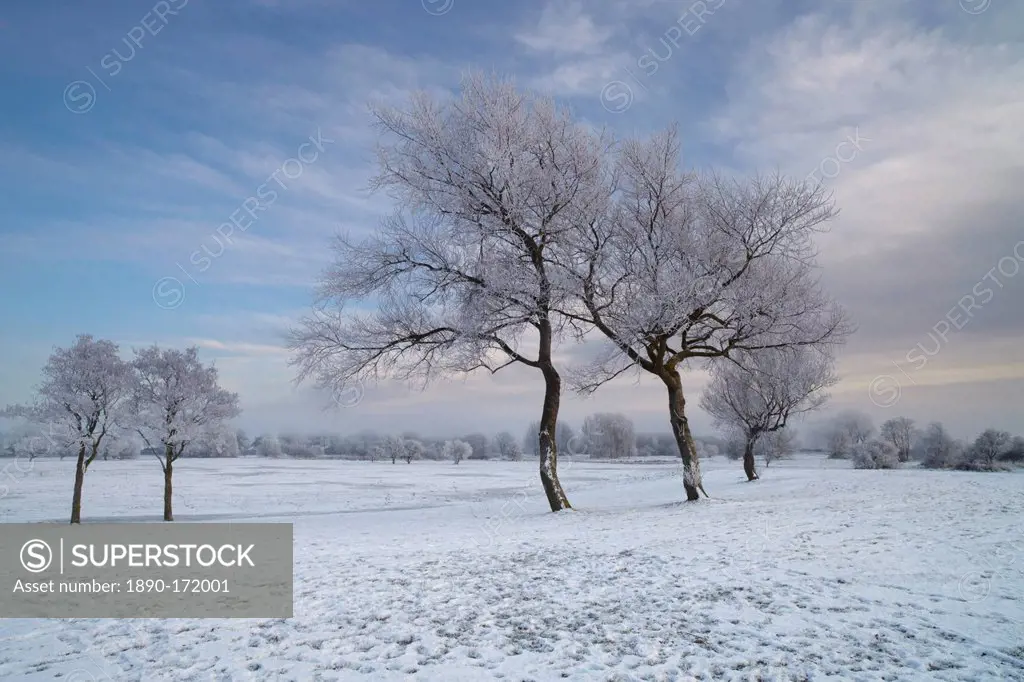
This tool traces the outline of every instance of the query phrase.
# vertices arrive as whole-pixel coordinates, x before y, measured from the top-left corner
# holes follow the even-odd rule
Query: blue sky
[[[825,280],[861,327],[841,361],[835,406],[863,408],[878,419],[900,412],[922,420],[941,419],[963,437],[990,424],[1022,433],[1024,274],[1009,274],[1024,227],[1019,191],[1024,174],[1024,8],[1004,0],[664,1],[525,2],[296,0],[49,3],[5,7],[0,16],[0,77],[5,94],[0,129],[0,175],[7,199],[0,204],[0,355],[0,404],[27,399],[50,350],[86,331],[131,346],[198,344],[243,401],[242,425],[252,430],[400,428],[435,433],[521,429],[536,416],[538,385],[528,371],[442,383],[422,393],[397,386],[371,387],[357,407],[325,413],[325,396],[292,384],[281,333],[307,307],[332,234],[372,230],[389,208],[387,198],[367,193],[375,138],[365,107],[371,99],[399,103],[416,89],[450,93],[466,68],[498,71],[558,98],[589,123],[629,135],[680,123],[686,164],[749,172],[777,168],[802,178],[815,170],[835,193],[842,214],[821,244]],[[588,412],[612,409],[631,413],[640,429],[661,429],[665,421],[662,391],[650,382],[626,378],[586,401],[568,396],[563,414],[576,423]],[[952,309],[1001,262],[988,283],[994,294],[934,343]],[[243,206],[262,188],[277,191],[272,206],[248,219]],[[922,367],[906,358],[917,345],[938,349]],[[696,373],[687,379],[694,404],[704,377]],[[698,432],[711,425],[696,413]]]

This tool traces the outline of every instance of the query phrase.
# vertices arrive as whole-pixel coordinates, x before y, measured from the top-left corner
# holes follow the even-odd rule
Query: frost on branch
[[[202,440],[223,427],[224,422],[240,414],[237,394],[229,392],[219,386],[217,368],[203,366],[198,357],[198,350],[195,346],[185,350],[161,349],[156,345],[136,351],[131,367],[134,373],[132,403],[136,430],[158,459],[164,474],[164,521],[173,521],[172,504],[172,485],[173,465],[183,454],[188,446]]]
[[[137,351],[131,366],[134,372],[133,406],[137,431],[149,447],[157,450],[162,468],[179,458],[190,443],[200,440],[240,413],[237,394],[229,392],[219,386],[217,368],[203,366],[198,357],[198,350],[195,346],[183,351],[152,346]]]
[[[817,409],[828,399],[826,388],[835,384],[834,359],[829,346],[818,348],[810,345],[735,352],[728,360],[722,359],[711,365],[711,380],[702,394],[700,405],[723,431],[741,434],[744,441],[744,466],[750,481],[757,478],[754,462],[755,449],[762,438],[774,433],[781,433],[792,417]]]
[[[842,312],[818,286],[812,237],[835,213],[831,198],[821,189],[775,175],[732,180],[713,173],[685,173],[678,168],[680,147],[676,131],[671,129],[648,140],[628,140],[621,145],[607,193],[614,206],[582,221],[563,260],[578,295],[566,314],[584,327],[592,325],[608,340],[607,353],[572,376],[574,387],[586,393],[634,367],[657,375],[669,391],[670,419],[684,463],[688,499],[694,499],[702,486],[696,453],[688,425],[680,375],[692,359],[724,358],[743,351],[838,343],[849,331]]]
[[[128,369],[118,354],[118,345],[106,340],[94,340],[91,335],[79,335],[73,347],[56,349],[43,369],[43,381],[38,389],[35,404],[8,407],[4,412],[5,416],[20,417],[43,426],[47,443],[58,449],[69,448],[77,452],[77,458],[71,517],[71,524],[80,523],[82,493],[85,473],[100,452],[105,440],[111,436],[125,416],[125,408],[129,394]]]
[[[293,332],[292,346],[300,380],[310,379],[332,392],[360,382],[387,379],[425,382],[435,377],[484,369],[494,373],[514,362],[541,370],[546,384],[542,418],[549,434],[555,428],[560,379],[551,359],[563,321],[552,314],[566,301],[559,269],[552,266],[551,255],[594,204],[601,200],[605,140],[577,123],[547,99],[518,91],[511,83],[472,76],[464,80],[461,98],[441,104],[424,93],[414,96],[407,110],[379,107],[373,111],[385,139],[378,150],[379,172],[372,185],[394,197],[398,210],[375,235],[358,240],[343,236],[336,241],[334,262],[321,279],[316,307]],[[541,475],[553,510],[569,506],[555,475],[555,451],[541,446]],[[359,312],[369,304],[373,312]]]

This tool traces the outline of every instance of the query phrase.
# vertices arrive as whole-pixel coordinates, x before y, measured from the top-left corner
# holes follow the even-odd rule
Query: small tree
[[[134,374],[132,404],[138,433],[150,448],[154,449],[164,474],[164,494],[163,521],[173,521],[172,501],[174,464],[193,441],[223,428],[223,423],[240,413],[237,394],[226,391],[219,386],[217,368],[203,366],[199,359],[197,346],[183,351],[172,349],[161,349],[155,345],[138,351],[131,365]]]
[[[1007,432],[989,428],[982,432],[967,450],[964,463],[973,469],[978,470],[991,471],[999,468],[998,462],[1012,449],[1012,436]]]
[[[725,431],[742,433],[745,441],[743,458],[745,474],[750,482],[758,478],[755,466],[755,448],[761,436],[779,431],[786,426],[791,417],[817,409],[828,399],[826,389],[837,381],[834,371],[834,359],[828,348],[802,347],[770,349],[736,354],[733,362],[718,362],[711,367],[712,379],[701,398],[701,405]]]
[[[236,458],[240,456],[239,440],[236,431],[226,427],[221,423],[211,425],[206,436],[203,438],[205,445],[209,448],[211,457],[224,458]]]
[[[38,390],[35,404],[11,406],[5,410],[5,415],[27,418],[30,422],[47,425],[62,450],[70,444],[77,452],[70,524],[80,523],[84,478],[88,468],[100,452],[104,439],[111,435],[124,415],[123,411],[130,394],[127,365],[120,359],[118,345],[106,340],[94,340],[91,335],[79,335],[74,345],[66,349],[56,348],[43,369],[43,381]]]
[[[930,468],[944,468],[953,467],[961,461],[963,454],[963,447],[950,436],[943,425],[938,422],[933,422],[926,428],[917,444],[918,456],[923,466]]]
[[[396,464],[399,458],[404,458],[406,452],[404,439],[400,436],[394,435],[390,435],[385,437],[381,445],[386,457],[390,457],[392,464]]]
[[[472,453],[472,447],[464,441],[460,440],[450,440],[445,442],[442,448],[442,458],[452,460],[454,464],[458,465],[463,459],[467,459]]]
[[[915,434],[914,420],[906,417],[896,417],[885,421],[880,428],[880,437],[889,443],[897,450],[899,462],[905,462],[909,461]]]
[[[405,461],[409,464],[415,459],[419,459],[422,458],[424,451],[424,446],[421,441],[414,439],[405,439],[403,445],[404,452],[402,456]]]
[[[587,417],[584,421],[581,431],[588,453],[594,458],[616,459],[633,457],[637,455],[635,428],[632,420],[620,413],[597,413]]]
[[[466,459],[483,460],[487,459],[489,441],[486,435],[482,433],[473,433],[463,437],[462,440],[471,446],[471,455]]]
[[[835,459],[845,459],[851,456],[853,448],[870,440],[875,429],[869,416],[857,410],[846,410],[836,415],[826,429],[826,435],[829,457]]]
[[[517,461],[521,460],[523,454],[522,449],[512,434],[506,431],[502,431],[495,436],[492,443],[494,449],[502,459]]]
[[[898,452],[892,444],[886,441],[878,440],[871,440],[866,442],[856,444],[852,449],[851,454],[854,467],[858,469],[893,469],[898,468],[899,464]]]

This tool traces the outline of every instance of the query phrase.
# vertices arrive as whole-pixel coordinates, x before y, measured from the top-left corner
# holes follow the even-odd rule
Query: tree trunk
[[[164,470],[164,504],[163,521],[173,521],[172,502],[172,486],[173,464],[173,458],[170,447],[167,448],[166,459]]]
[[[80,524],[82,495],[83,491],[85,470],[86,452],[84,442],[80,447],[79,453],[77,459],[70,524]]]
[[[748,481],[753,481],[759,478],[756,471],[754,451],[755,439],[748,436],[745,447],[743,458],[744,473],[746,473]]]
[[[687,497],[687,501],[697,501],[702,493],[707,496],[702,484],[702,479],[697,450],[685,414],[685,398],[683,392],[679,373],[673,369],[666,369],[661,377],[668,390],[670,419],[671,428],[682,460],[684,477],[683,484]]]
[[[557,475],[557,450],[556,437],[557,417],[559,408],[561,383],[560,378],[553,365],[549,364],[542,369],[545,381],[545,393],[539,431],[539,468],[541,481],[552,512],[571,508]]]

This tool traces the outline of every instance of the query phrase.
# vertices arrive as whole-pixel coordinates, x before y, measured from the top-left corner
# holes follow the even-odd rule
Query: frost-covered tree
[[[1010,433],[990,428],[981,433],[966,451],[965,460],[972,468],[990,471],[998,468],[997,462],[1012,449],[1012,437]]]
[[[834,359],[828,347],[799,346],[734,353],[732,362],[720,361],[711,366],[711,380],[701,397],[700,405],[724,431],[742,433],[744,438],[743,467],[749,481],[756,480],[755,449],[760,438],[785,428],[791,418],[817,409],[825,403],[828,397],[826,389],[835,384]]]
[[[163,521],[173,521],[172,501],[174,464],[190,444],[222,428],[224,423],[240,413],[237,394],[219,387],[217,368],[204,366],[199,359],[197,346],[184,350],[162,349],[156,345],[136,351],[131,366],[133,374],[131,402],[136,430],[149,448],[153,449],[164,473]]]
[[[460,98],[441,102],[426,94],[416,94],[406,109],[375,107],[374,115],[384,135],[374,187],[390,191],[403,211],[386,222],[378,234],[364,241],[338,240],[335,261],[322,279],[317,310],[303,321],[292,337],[300,379],[313,378],[323,387],[336,388],[385,377],[426,382],[436,377],[485,370],[494,373],[514,364],[532,368],[545,383],[538,436],[540,480],[552,511],[571,507],[557,476],[556,432],[562,381],[552,354],[563,327],[555,313],[563,296],[551,255],[590,204],[600,198],[605,140],[548,99],[517,90],[513,84],[473,74],[464,80]],[[372,299],[377,311],[361,315],[354,308]]]
[[[880,428],[880,437],[895,448],[900,462],[905,462],[909,461],[916,432],[913,419],[905,417],[895,417],[884,422]]]
[[[409,438],[411,439],[403,439],[403,451],[402,458],[410,465],[413,460],[422,458],[425,450],[424,445],[421,441]]]
[[[857,410],[846,410],[834,416],[830,423],[825,428],[825,436],[829,457],[835,459],[844,459],[850,457],[853,448],[870,440],[874,432],[874,427],[870,417],[866,414]]]
[[[488,456],[489,440],[485,434],[481,433],[472,433],[463,437],[462,440],[470,445],[472,452],[468,459],[485,460]]]
[[[460,440],[445,441],[441,450],[441,455],[443,459],[451,459],[455,465],[459,464],[464,459],[468,459],[472,452],[472,447],[464,441]]]
[[[699,461],[687,416],[681,374],[695,360],[724,357],[739,351],[840,341],[848,331],[843,312],[819,289],[812,236],[836,213],[832,200],[823,189],[777,176],[730,180],[713,173],[689,174],[679,170],[680,142],[675,128],[644,141],[630,140],[621,145],[616,162],[614,204],[580,221],[574,249],[564,257],[580,297],[570,314],[585,330],[593,325],[607,340],[606,352],[573,377],[576,389],[587,393],[633,368],[655,375],[667,388],[670,424],[684,468],[683,482],[688,500],[698,500],[703,490]]]
[[[632,420],[620,413],[595,413],[584,420],[581,432],[582,439],[589,455],[596,458],[611,459],[635,457],[637,454],[635,428]]]
[[[222,424],[215,424],[208,432],[203,439],[212,457],[223,458],[235,458],[240,456],[239,439],[236,431],[226,427]]]
[[[43,369],[43,380],[37,391],[34,404],[10,406],[5,411],[5,416],[22,417],[33,423],[42,425],[52,443],[58,448],[73,447],[77,455],[70,524],[80,523],[84,478],[88,468],[100,453],[104,440],[112,434],[125,416],[124,410],[130,394],[129,370],[119,356],[118,346],[109,340],[96,340],[90,335],[79,335],[73,346],[55,349]]]
[[[946,468],[954,466],[961,461],[963,454],[963,446],[952,438],[943,425],[938,422],[932,422],[924,431],[916,444],[917,458],[921,460],[922,466],[930,468]]]
[[[498,453],[500,459],[518,461],[522,458],[523,452],[521,447],[512,434],[506,431],[502,431],[495,435],[492,442],[493,450]]]
[[[385,457],[389,457],[393,465],[400,459],[405,457],[405,441],[401,436],[393,435],[389,435],[383,439],[381,446]]]
[[[858,469],[897,469],[900,463],[897,449],[890,442],[882,440],[869,440],[854,445],[851,450],[851,457],[854,467]]]

